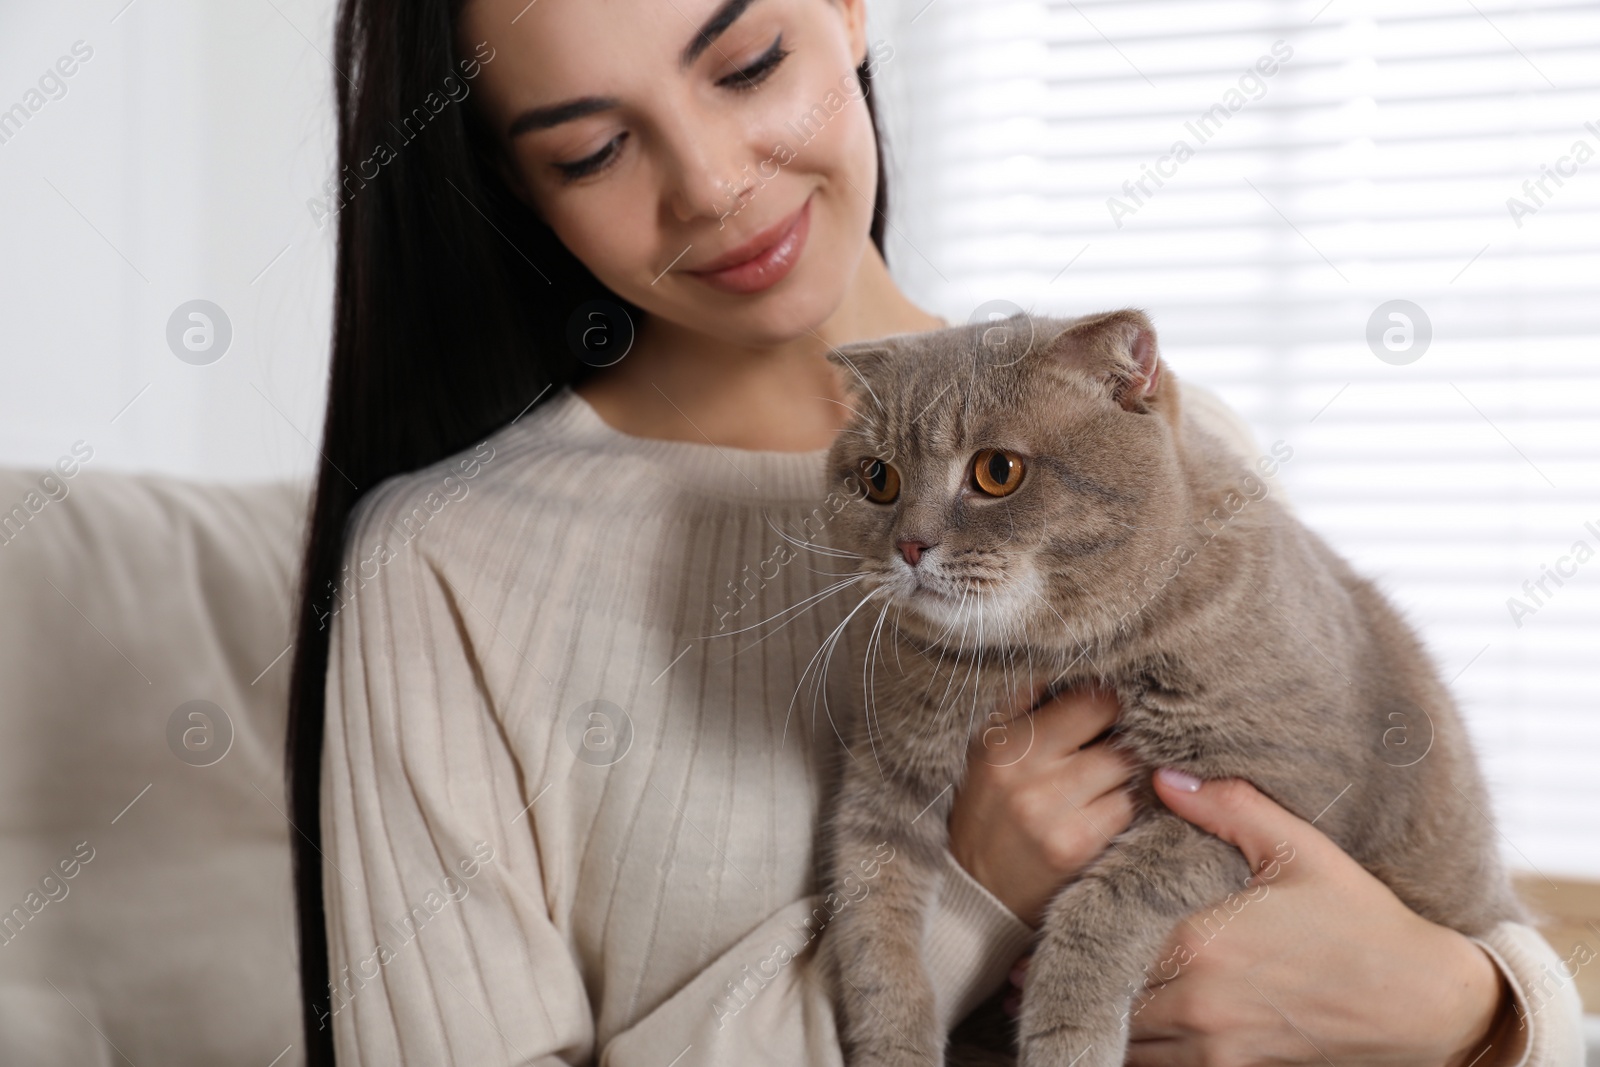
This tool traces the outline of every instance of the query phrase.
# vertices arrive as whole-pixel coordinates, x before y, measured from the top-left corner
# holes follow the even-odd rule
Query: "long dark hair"
[[[304,1045],[308,1067],[334,1064],[328,943],[322,886],[320,784],[329,642],[328,612],[343,557],[347,518],[362,495],[391,475],[416,470],[469,447],[516,417],[536,398],[582,380],[591,370],[566,343],[566,322],[578,304],[600,297],[637,312],[598,281],[500,180],[498,139],[464,102],[430,107],[461,92],[473,55],[456,55],[455,26],[461,0],[340,0],[336,23],[337,186],[320,208],[338,219],[330,377],[321,456],[308,521],[288,710],[286,765],[298,930]],[[880,137],[872,241],[882,253],[888,183]],[[876,132],[869,63],[857,70]]]

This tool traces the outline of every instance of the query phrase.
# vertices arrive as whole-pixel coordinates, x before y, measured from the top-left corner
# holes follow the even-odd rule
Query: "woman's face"
[[[841,305],[868,245],[877,176],[873,130],[854,70],[867,55],[863,0],[534,0],[467,0],[458,30],[468,52],[485,40],[496,52],[482,68],[475,97],[506,146],[513,186],[602,283],[654,316],[737,343],[763,345],[788,340],[816,328]]]

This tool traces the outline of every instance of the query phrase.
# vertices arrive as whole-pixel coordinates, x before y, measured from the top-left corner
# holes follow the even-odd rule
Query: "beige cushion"
[[[45,471],[0,470],[0,854],[0,1063],[45,1067],[132,1063],[146,1065],[268,1064],[293,1042],[276,1067],[300,1063],[296,955],[281,755],[289,664],[290,618],[307,487],[290,483],[232,486],[86,470],[44,483]],[[197,699],[217,704],[232,724],[233,740],[222,756],[200,719],[180,726],[169,746],[169,721],[179,706]]]

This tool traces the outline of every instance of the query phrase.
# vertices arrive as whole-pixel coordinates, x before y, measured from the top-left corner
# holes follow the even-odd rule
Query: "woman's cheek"
[[[656,190],[634,187],[630,181],[609,181],[605,187],[581,191],[588,195],[563,197],[544,217],[554,220],[551,226],[565,247],[604,284],[625,297],[636,292],[664,267],[676,253],[669,253],[656,265],[658,225],[654,215],[642,210],[660,202]]]
[[[834,251],[842,260],[848,258],[853,248],[856,255],[864,250],[872,222],[877,178],[875,149],[870,121],[858,99],[849,103],[847,109],[835,119],[823,154],[815,161],[816,177],[826,198],[828,213],[833,216],[832,236],[838,244]]]
[[[848,214],[852,230],[865,231],[871,212],[876,183],[876,149],[870,116],[860,94],[848,95],[836,84],[839,74],[826,80],[811,115],[827,114],[826,122],[819,125],[813,118],[811,137],[798,149],[794,167],[813,175],[833,190],[842,211]],[[855,75],[852,69],[847,75],[853,81]]]
[[[825,176],[847,175],[854,182],[871,179],[875,156],[871,123],[853,69],[841,69],[830,63],[810,73],[799,90],[788,99],[778,129],[772,134],[792,149],[796,157],[793,166]]]

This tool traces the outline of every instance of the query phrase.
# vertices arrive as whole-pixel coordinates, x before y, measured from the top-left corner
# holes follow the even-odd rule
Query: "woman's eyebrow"
[[[513,138],[525,132],[546,129],[596,113],[618,107],[620,102],[616,98],[602,97],[584,97],[553,105],[528,109],[519,114],[510,126],[508,136]]]
[[[685,46],[680,55],[680,66],[687,69],[698,57],[741,16],[754,0],[726,0],[698,30],[696,36]]]
[[[519,114],[510,125],[508,137],[512,138],[529,131],[546,129],[602,111],[619,107],[619,100],[608,97],[584,97],[553,105],[528,109]],[[680,54],[680,67],[687,68],[736,22],[755,0],[727,0],[707,19]]]

